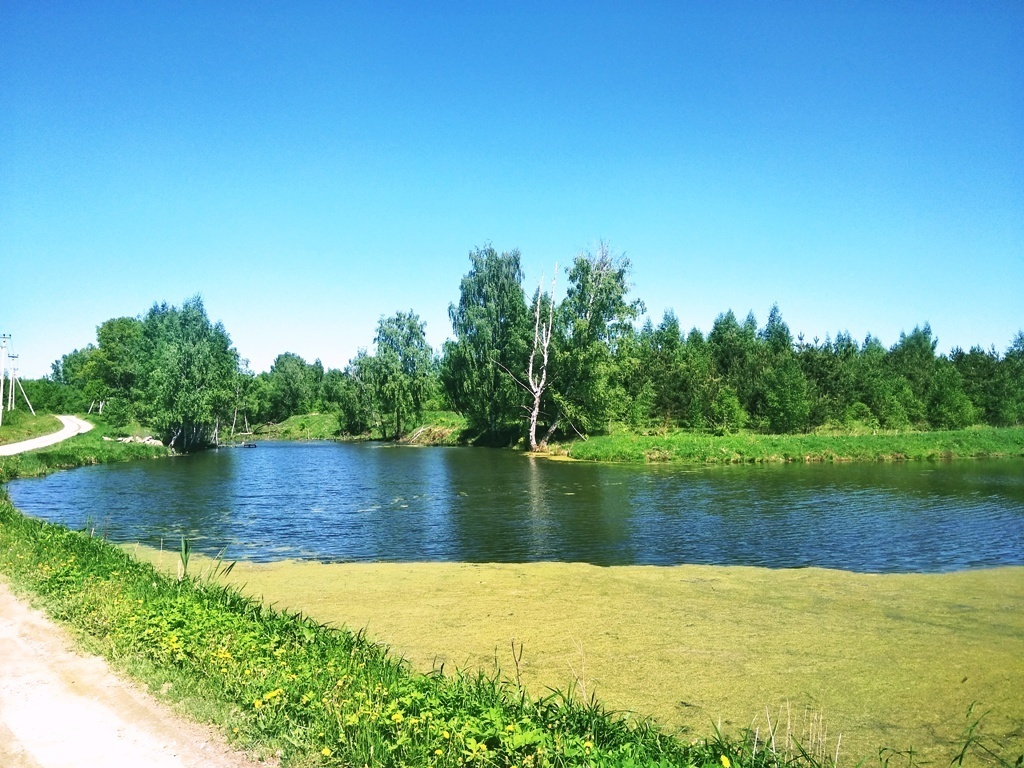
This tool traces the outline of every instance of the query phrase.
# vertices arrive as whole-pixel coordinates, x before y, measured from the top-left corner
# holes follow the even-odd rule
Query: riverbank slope
[[[1024,705],[1018,693],[1024,685],[1024,567],[942,574],[859,574],[810,568],[785,570],[707,566],[605,568],[567,563],[511,564],[328,564],[292,561],[265,564],[237,563],[229,578],[248,594],[333,624],[365,629],[423,672],[438,668],[494,669],[496,662],[507,677],[517,674],[511,644],[523,648],[519,673],[534,694],[573,686],[586,695],[596,694],[612,709],[647,714],[690,738],[707,734],[716,724],[731,734],[781,721],[800,739],[826,738],[834,751],[840,732],[845,765],[876,756],[879,747],[912,748],[921,759],[947,762],[955,754],[971,704],[990,711],[984,728],[1015,755],[1024,751]],[[175,555],[129,546],[134,554],[174,573]]]
[[[784,435],[771,435],[745,432],[720,436],[697,432],[677,431],[661,435],[644,435],[628,432],[610,435],[600,435],[553,446],[552,453],[583,461],[696,464],[877,461],[929,461],[967,458],[1024,457],[1024,428],[975,427],[953,431],[858,433],[819,433]]]

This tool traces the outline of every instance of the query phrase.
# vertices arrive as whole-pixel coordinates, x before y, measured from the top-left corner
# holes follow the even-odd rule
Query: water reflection
[[[933,464],[735,467],[689,469],[559,463],[485,449],[418,449],[379,445],[268,444],[253,450],[225,450],[169,460],[84,468],[9,484],[14,502],[28,513],[78,528],[93,527],[115,540],[175,546],[180,535],[194,540],[198,549],[213,553],[226,546],[226,557],[269,561],[289,557],[341,560],[522,562],[543,560],[584,561],[602,565],[704,563],[764,565],[772,567],[821,566],[861,571],[937,571],[1024,563],[1024,462],[1017,460]]]

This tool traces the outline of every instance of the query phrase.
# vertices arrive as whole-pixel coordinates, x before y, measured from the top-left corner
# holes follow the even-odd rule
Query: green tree
[[[98,349],[90,361],[90,374],[97,379],[104,403],[106,416],[111,423],[120,426],[134,418],[140,401],[145,395],[140,389],[141,379],[145,366],[143,329],[141,321],[136,318],[122,317],[107,320],[97,328]]]
[[[200,297],[196,296],[185,301],[180,309],[164,304],[154,305],[143,319],[143,334],[152,353],[149,359],[148,414],[150,423],[160,430],[165,442],[184,451],[194,450],[217,440],[220,423],[228,417],[234,400],[235,380],[238,369],[238,356],[223,325],[209,320]]]
[[[692,384],[685,369],[683,340],[678,320],[672,311],[666,311],[658,327],[644,336],[648,343],[644,346],[649,356],[648,370],[654,395],[653,404],[656,418],[664,426],[675,426],[686,420],[689,396],[692,391]]]
[[[251,431],[250,421],[255,419],[260,415],[261,401],[261,384],[257,377],[249,368],[249,361],[245,359],[240,361],[240,365],[234,376],[234,394],[230,433],[233,438],[237,429],[248,435]]]
[[[712,354],[716,375],[721,376],[724,384],[730,386],[735,392],[746,414],[751,417],[758,412],[760,404],[760,376],[763,356],[760,352],[756,320],[751,312],[741,326],[731,309],[717,317],[707,338]]]
[[[489,245],[469,253],[471,269],[461,280],[459,303],[450,305],[449,313],[455,338],[444,345],[440,375],[444,391],[453,408],[465,416],[471,429],[494,438],[517,428],[526,394],[508,373],[526,370],[529,338],[532,324],[522,287],[523,276],[519,250],[499,253]]]
[[[963,390],[977,410],[978,417],[987,423],[996,426],[1006,426],[1014,424],[1016,420],[1016,411],[1012,394],[1013,383],[1009,375],[1009,367],[996,351],[994,347],[987,352],[975,345],[966,354],[959,347],[951,352],[950,359],[961,377]]]
[[[910,334],[901,333],[898,343],[891,348],[887,361],[893,375],[902,378],[908,386],[912,397],[903,397],[903,406],[911,423],[920,424],[927,419],[927,406],[936,357],[935,351],[939,340],[934,338],[929,324],[925,323],[923,327],[916,326]],[[897,383],[899,389],[904,389]]]
[[[374,367],[376,360],[361,348],[355,358],[351,359],[344,372],[344,385],[339,389],[340,401],[339,422],[342,432],[351,435],[359,435],[369,433],[372,427],[382,425],[376,405],[374,395],[375,372]]]
[[[59,382],[49,377],[32,380],[25,380],[21,382],[30,401],[37,412],[63,414],[85,412],[89,406],[89,401],[80,389]]]
[[[854,406],[857,401],[854,376],[855,362],[859,350],[849,333],[838,333],[834,341],[827,337],[824,343],[819,345],[816,338],[814,343],[800,346],[796,356],[807,379],[810,401],[809,424],[815,426],[830,422],[843,424],[854,417]]]
[[[795,358],[791,355],[777,357],[767,370],[764,379],[764,410],[770,432],[778,434],[796,432],[806,429],[810,413],[810,400],[808,394],[807,380]]]
[[[974,423],[976,411],[963,389],[962,377],[956,367],[946,357],[939,357],[935,362],[930,380],[927,403],[927,417],[931,426],[941,429],[961,429]]]
[[[60,360],[53,363],[50,379],[56,383],[72,390],[77,394],[68,400],[80,403],[82,407],[77,410],[91,410],[98,402],[102,408],[102,402],[107,393],[105,385],[98,373],[95,359],[99,350],[94,344],[89,344],[64,355]]]
[[[280,422],[294,415],[310,413],[315,409],[319,387],[323,374],[322,366],[309,364],[300,355],[287,352],[277,356],[269,371],[268,382],[270,386],[270,417]]]
[[[792,333],[783,319],[777,304],[772,304],[766,324],[758,333],[752,357],[755,362],[753,381],[754,396],[749,405],[750,412],[757,417],[760,427],[775,433],[787,433],[807,429],[810,415],[810,394],[806,378],[796,359]]]
[[[376,349],[375,362],[372,368],[373,391],[385,424],[390,423],[394,438],[400,438],[412,419],[421,417],[426,397],[429,393],[430,376],[433,363],[433,354],[425,338],[425,324],[411,309],[408,313],[399,312],[389,318],[380,318],[375,339]]]
[[[1006,398],[1007,403],[1006,410],[1008,424],[1024,424],[1024,332],[1018,332],[1003,358],[1001,366],[1007,383]]]
[[[735,391],[730,385],[724,384],[713,388],[713,394],[707,408],[707,422],[717,433],[722,434],[736,431],[744,426],[747,420],[747,415],[740,404],[739,399]]]
[[[910,424],[912,414],[920,407],[906,379],[894,371],[888,360],[889,353],[876,337],[868,335],[854,364],[854,376],[857,401],[867,406],[881,427],[892,429],[904,428]]]
[[[547,440],[564,419],[578,432],[592,432],[604,427],[615,410],[617,391],[613,385],[613,365],[614,349],[619,339],[628,335],[630,325],[644,308],[640,300],[627,301],[631,263],[624,255],[614,255],[607,244],[602,242],[595,253],[581,252],[569,269],[567,294],[560,306],[555,348],[555,377],[552,389],[556,412],[548,430]]]

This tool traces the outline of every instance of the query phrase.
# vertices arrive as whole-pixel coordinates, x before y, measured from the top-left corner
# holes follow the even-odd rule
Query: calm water
[[[166,460],[82,468],[8,484],[11,497],[22,511],[78,529],[90,527],[116,541],[137,541],[176,548],[180,535],[193,539],[195,548],[213,554],[226,547],[227,559],[270,560],[304,557],[329,561],[473,561],[477,562],[584,561],[600,565],[708,563],[789,567],[818,566],[858,571],[946,571],[1024,562],[1024,462],[1018,460],[886,465],[737,466],[691,469],[558,463],[487,449],[406,448],[371,444],[267,443],[256,449],[231,449]]]

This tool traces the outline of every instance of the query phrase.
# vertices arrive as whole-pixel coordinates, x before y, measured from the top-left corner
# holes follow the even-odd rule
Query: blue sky
[[[656,322],[671,307],[685,326],[709,330],[719,312],[754,313],[762,324],[775,301],[792,329],[811,338],[847,329],[859,340],[870,331],[889,346],[919,323],[930,322],[943,350],[976,344],[1004,351],[1024,321],[1024,4],[1018,2],[697,3],[67,2],[1,1],[0,6],[0,332],[10,333],[24,377],[46,374],[54,358],[94,340],[96,325],[111,317],[142,314],[155,300],[178,304],[197,292],[257,372],[286,350],[337,368],[371,342],[379,316],[413,308],[436,347],[451,333],[447,315],[474,246],[521,249],[528,285],[602,238],[632,259],[634,290]]]

